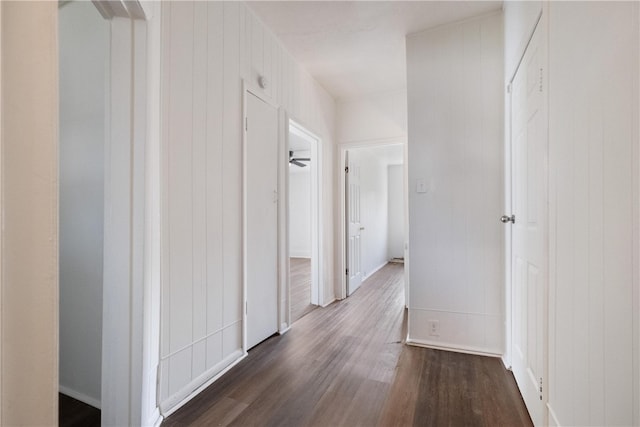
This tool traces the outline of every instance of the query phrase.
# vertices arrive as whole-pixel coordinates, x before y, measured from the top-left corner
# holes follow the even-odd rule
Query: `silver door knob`
[[[502,217],[501,215],[500,221],[505,224],[510,222],[515,224],[515,215],[507,216],[509,215],[503,215]]]

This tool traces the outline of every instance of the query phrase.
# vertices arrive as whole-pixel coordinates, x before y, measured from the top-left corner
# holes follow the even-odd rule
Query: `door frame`
[[[286,220],[286,261],[288,306],[289,316],[291,307],[290,288],[290,257],[289,238],[290,234],[289,223],[289,202],[290,198],[289,187],[288,155],[290,146],[289,135],[292,128],[310,142],[311,152],[310,157],[314,166],[310,175],[311,187],[311,290],[311,304],[319,306],[324,299],[322,266],[322,237],[323,233],[322,214],[322,185],[321,172],[323,163],[321,158],[322,148],[322,142],[321,138],[298,120],[287,115],[286,122],[285,148],[284,153],[287,158],[287,162],[283,161],[286,172],[285,208]]]
[[[160,332],[160,209],[160,109],[158,97],[160,92],[160,5],[152,2],[94,0],[93,4],[110,26],[109,45],[109,60],[106,90],[107,95],[105,149],[105,185],[102,373],[101,418],[104,425],[158,425],[162,420],[156,398]]]
[[[347,278],[346,271],[347,265],[346,260],[347,252],[346,235],[347,231],[346,222],[346,179],[344,167],[346,159],[346,152],[354,149],[371,148],[392,145],[403,145],[404,170],[403,177],[404,187],[405,227],[405,259],[404,270],[405,292],[405,306],[409,307],[409,266],[407,262],[409,258],[408,249],[409,228],[408,221],[408,207],[407,156],[408,146],[406,137],[395,137],[375,140],[352,142],[339,144],[339,159],[337,173],[339,177],[339,192],[338,197],[340,201],[339,210],[340,233],[339,238],[340,242],[339,247],[340,254],[337,264],[337,270],[341,278],[339,291],[335,298],[344,300],[347,296]]]
[[[277,306],[278,332],[282,334],[283,317],[287,320],[283,323],[288,324],[289,315],[283,311],[282,302],[284,293],[282,279],[282,256],[284,241],[281,217],[283,216],[281,184],[282,180],[281,175],[282,164],[281,155],[284,141],[283,128],[283,111],[279,104],[257,87],[247,80],[242,79],[242,116],[243,120],[242,127],[242,299],[243,303],[242,318],[242,350],[245,357],[248,353],[247,342],[247,299],[248,293],[247,274],[248,270],[247,259],[247,195],[247,128],[248,94],[252,95],[275,108],[277,112],[278,124],[277,146],[278,146],[276,173],[277,179],[276,183],[277,193],[276,213],[277,231],[276,279],[277,293]]]

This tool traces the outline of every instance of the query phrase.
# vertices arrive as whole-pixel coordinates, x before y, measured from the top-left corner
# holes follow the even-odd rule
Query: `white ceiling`
[[[259,17],[278,37],[288,50],[335,99],[353,99],[364,95],[406,88],[406,74],[405,35],[411,33],[498,10],[502,7],[502,1],[277,1],[256,1],[248,3]]]

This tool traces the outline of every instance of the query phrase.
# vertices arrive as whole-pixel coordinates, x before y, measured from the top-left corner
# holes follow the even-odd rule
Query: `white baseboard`
[[[549,403],[547,403],[547,407],[549,419],[549,425],[552,426],[556,427],[560,427],[561,425],[558,420],[554,410],[552,408]]]
[[[156,408],[147,418],[142,424],[143,426],[152,427],[158,427],[162,424],[163,418],[160,413],[158,408]]]
[[[288,323],[282,323],[278,331],[278,335],[282,335],[288,332],[291,328],[292,327],[286,324]]]
[[[302,253],[290,252],[290,258],[298,258],[307,259],[311,259],[311,255],[308,253]]]
[[[413,346],[420,347],[429,348],[439,350],[450,351],[460,353],[485,356],[491,357],[502,358],[501,354],[490,352],[480,348],[462,347],[457,346],[453,345],[440,345],[420,340],[412,339],[408,337],[406,343]]]
[[[243,350],[239,349],[209,370],[204,373],[192,381],[180,391],[171,396],[160,404],[160,412],[163,417],[167,417],[183,406],[214,382],[244,359],[248,355]]]
[[[334,299],[331,300],[325,304],[320,306],[321,308],[325,308],[330,305],[336,301],[335,297]]]
[[[375,268],[370,272],[368,273],[366,277],[363,278],[363,282],[365,280],[374,274],[379,270],[388,264],[388,261],[385,261],[380,265]]]
[[[98,409],[101,409],[101,403],[98,399],[88,396],[85,394],[74,390],[68,387],[59,384],[59,392],[70,397],[87,404]]]

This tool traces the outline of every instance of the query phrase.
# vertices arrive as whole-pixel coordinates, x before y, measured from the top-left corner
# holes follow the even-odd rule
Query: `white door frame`
[[[278,151],[277,156],[278,160],[277,171],[277,218],[278,227],[277,234],[277,295],[277,303],[278,332],[283,334],[283,324],[286,332],[289,318],[288,310],[284,310],[282,301],[286,294],[284,292],[286,286],[283,282],[282,260],[283,246],[286,244],[282,236],[285,234],[282,227],[283,205],[281,186],[282,180],[281,174],[282,164],[281,156],[284,145],[283,124],[283,113],[280,107],[274,100],[248,81],[243,78],[242,83],[242,115],[243,119],[242,130],[242,273],[243,304],[242,329],[242,348],[244,355],[247,355],[247,296],[248,291],[247,280],[248,275],[247,256],[247,165],[247,117],[248,95],[253,95],[276,109],[278,113]]]
[[[405,161],[404,169],[405,231],[405,254],[408,254],[408,227],[407,202],[408,198],[407,171],[407,141],[406,137],[391,138],[367,141],[345,143],[339,145],[339,159],[337,172],[339,176],[340,224],[340,255],[337,267],[341,278],[340,287],[340,291],[336,297],[338,299],[345,299],[347,295],[346,255],[347,251],[345,235],[347,231],[346,224],[346,205],[345,201],[346,193],[345,189],[346,181],[344,168],[346,157],[346,151],[361,148],[369,148],[392,145],[402,145],[404,152],[403,156]],[[404,267],[405,289],[405,306],[409,306],[408,280],[409,276],[408,265],[406,262]]]
[[[322,187],[321,172],[322,168],[321,149],[322,140],[296,119],[290,118],[286,121],[287,125],[285,155],[289,154],[289,134],[292,129],[310,142],[311,152],[310,156],[312,165],[311,182],[311,290],[311,304],[320,305],[324,300],[324,293],[321,285],[322,281],[322,229]],[[286,229],[286,242],[287,272],[289,272],[289,237],[290,233],[289,226],[289,183],[288,162],[284,162],[286,172],[286,183],[285,200],[287,224]],[[290,281],[288,277],[287,282],[287,292],[289,296],[289,312],[291,307],[290,296]]]
[[[158,425],[161,420],[156,401],[156,380],[159,355],[160,256],[159,225],[160,146],[159,140],[160,41],[159,24],[160,5],[152,2],[93,0],[94,4],[103,17],[110,21],[110,40],[107,91],[105,154],[105,184],[102,375],[102,425]]]

